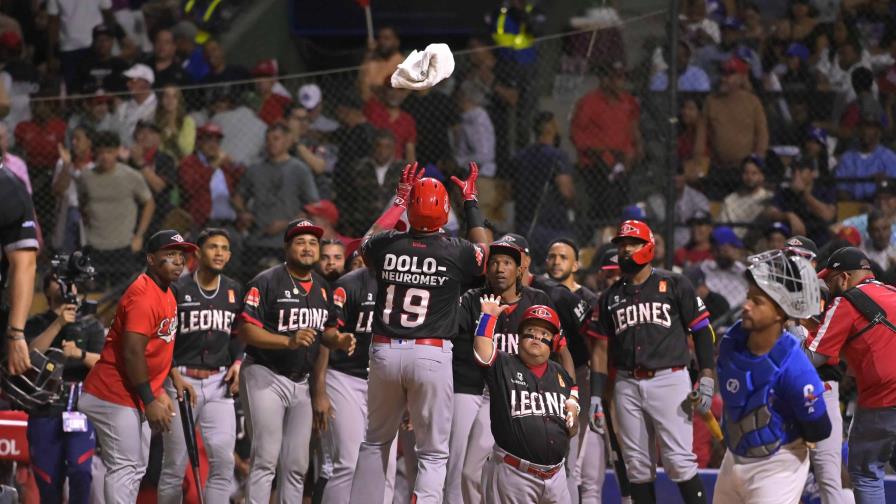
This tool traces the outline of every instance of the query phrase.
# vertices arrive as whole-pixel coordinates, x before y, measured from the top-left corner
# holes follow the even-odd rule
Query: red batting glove
[[[408,201],[410,193],[414,185],[424,177],[425,168],[418,168],[418,163],[407,164],[403,171],[398,185],[396,191],[395,199],[393,201],[393,205],[401,207],[406,209],[408,205]]]
[[[478,179],[478,173],[479,169],[477,164],[474,162],[470,162],[469,167],[470,171],[467,179],[463,181],[455,176],[451,177],[452,182],[458,186],[461,190],[465,201],[477,200],[476,180]]]

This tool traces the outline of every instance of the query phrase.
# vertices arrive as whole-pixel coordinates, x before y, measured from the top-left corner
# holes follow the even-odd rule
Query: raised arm
[[[496,346],[493,340],[497,320],[503,308],[500,304],[501,299],[500,296],[485,295],[480,298],[481,306],[481,314],[474,335],[473,347],[474,355],[478,365],[485,367],[489,367],[493,364],[497,354]]]
[[[478,243],[484,246],[493,241],[493,236],[491,231],[485,226],[485,222],[478,205],[476,182],[478,178],[479,166],[474,162],[470,162],[469,167],[469,174],[465,181],[453,176],[451,178],[452,182],[459,187],[463,195],[464,201],[464,209],[468,230],[468,240],[474,243]]]

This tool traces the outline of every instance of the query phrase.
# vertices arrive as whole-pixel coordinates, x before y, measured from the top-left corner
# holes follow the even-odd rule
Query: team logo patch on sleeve
[[[484,253],[482,249],[479,245],[474,245],[475,254],[475,258],[477,266],[483,266],[484,260]]]
[[[235,301],[235,293],[233,289],[228,289],[228,302],[230,303],[234,303]]]
[[[334,290],[333,296],[333,300],[334,304],[341,308],[344,304],[347,296],[345,290],[341,287],[339,287]]]
[[[252,307],[258,307],[260,300],[260,295],[259,291],[256,287],[252,287],[247,293],[244,300],[245,304]]]
[[[559,384],[560,386],[565,388],[566,385],[565,382],[562,377],[561,373],[558,373],[557,375]]]
[[[661,280],[658,285],[658,289],[660,293],[666,293],[667,291],[667,284],[666,280]]]

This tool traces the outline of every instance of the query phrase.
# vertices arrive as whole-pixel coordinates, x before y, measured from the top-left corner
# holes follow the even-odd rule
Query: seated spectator
[[[788,17],[779,20],[774,28],[775,36],[782,40],[790,40],[799,42],[807,40],[810,34],[815,28],[818,23],[818,21],[814,14],[809,0],[791,0]]]
[[[696,183],[699,179],[707,174],[709,166],[709,152],[705,135],[702,128],[703,118],[701,109],[702,103],[697,97],[687,97],[682,101],[679,113],[679,131],[677,141],[677,152],[679,160],[683,163],[683,169],[686,181],[692,184]]]
[[[708,44],[698,48],[694,52],[693,62],[706,72],[714,86],[720,83],[721,76],[725,74],[724,63],[736,57],[745,63],[744,74],[752,74],[753,78],[760,79],[763,74],[760,58],[754,50],[743,43],[744,31],[743,22],[730,14],[721,21],[721,42],[717,44]]]
[[[765,245],[763,250],[783,250],[786,246],[786,240],[790,237],[791,233],[790,227],[785,222],[775,221],[770,224],[766,229],[763,237],[765,241]]]
[[[395,29],[389,26],[382,26],[377,30],[376,37],[372,44],[369,43],[365,57],[358,75],[358,87],[362,101],[366,101],[373,95],[373,88],[382,84],[395,70],[404,58],[400,51],[400,39]]]
[[[364,103],[364,113],[371,125],[377,128],[391,131],[395,138],[396,146],[395,156],[413,163],[416,159],[416,151],[417,133],[416,122],[412,116],[401,109],[401,105],[410,92],[406,90],[394,88],[387,82],[384,86],[375,89],[374,94]]]
[[[462,171],[473,161],[479,165],[479,177],[477,185],[481,199],[480,205],[484,216],[495,221],[500,221],[502,217],[503,199],[498,192],[498,187],[496,182],[497,168],[495,161],[495,131],[489,115],[484,109],[485,97],[473,82],[465,81],[454,95],[460,114],[460,122],[453,131],[452,142],[455,161]]]
[[[862,121],[859,130],[859,146],[843,153],[835,170],[836,179],[873,178],[896,178],[896,153],[880,144],[881,134],[881,124],[879,115],[872,111],[862,117]],[[840,199],[870,201],[874,195],[875,185],[873,179],[866,182],[843,182],[837,184],[837,191]]]
[[[352,182],[347,177],[354,169],[359,160],[372,152],[374,139],[378,131],[367,120],[362,111],[362,102],[354,93],[348,93],[341,98],[336,108],[336,116],[341,126],[333,135],[338,145],[338,158],[335,165],[333,179],[334,189],[337,195],[336,201],[342,204],[347,202],[341,200],[339,190]]]
[[[118,162],[117,157],[120,145],[120,136],[112,132],[98,132],[95,143],[96,164],[93,170],[83,171],[77,182],[80,207],[85,228],[87,250],[97,271],[97,285],[101,290],[106,284],[118,285],[126,281],[135,270],[135,254],[143,250],[144,240],[154,213],[155,205],[151,191],[142,175],[128,166]]]
[[[292,98],[289,92],[277,79],[279,72],[278,64],[276,59],[261,60],[252,70],[251,74],[255,79],[255,91],[258,102],[257,109],[257,116],[269,126],[275,122],[283,120],[287,109],[292,104]]]
[[[856,94],[856,99],[849,103],[840,117],[837,135],[843,142],[848,142],[854,137],[855,131],[860,125],[863,117],[877,115],[882,125],[886,120],[886,116],[872,89],[874,78],[872,71],[864,67],[858,67],[852,71],[851,76],[852,87]]]
[[[213,38],[204,43],[204,49],[205,57],[208,62],[210,70],[202,81],[203,84],[214,84],[246,80],[251,77],[248,71],[243,67],[239,65],[232,65],[227,63],[224,51],[219,42]]]
[[[708,45],[715,45],[720,43],[721,37],[719,26],[717,22],[707,16],[707,2],[704,0],[687,0],[683,8],[684,15],[681,23],[683,31],[682,36],[689,44],[695,47],[700,47]]]
[[[867,217],[869,239],[863,240],[861,247],[862,251],[867,255],[869,259],[876,263],[885,271],[892,269],[896,264],[896,244],[891,242],[893,222],[892,219],[879,212],[872,211]]]
[[[788,224],[793,233],[806,236],[817,243],[824,244],[830,239],[830,233],[828,227],[836,217],[836,190],[828,184],[818,183],[819,174],[808,164],[801,162],[793,167],[791,180],[783,182],[772,199],[771,204],[764,213],[764,217],[771,221],[782,221]]]
[[[251,109],[239,102],[240,93],[238,88],[229,86],[215,88],[211,95],[209,108],[211,115],[209,120],[219,126],[224,134],[222,147],[236,163],[247,166],[257,162],[262,158],[262,152],[265,142],[266,126]]]
[[[674,251],[685,246],[689,239],[689,231],[686,223],[692,218],[699,215],[708,215],[710,211],[710,202],[704,193],[687,183],[685,177],[682,173],[678,173],[673,180],[676,195],[674,221],[675,225],[674,236],[674,241],[670,246],[670,250]],[[658,221],[664,222],[666,218],[665,196],[658,193],[648,196],[647,201],[650,212]]]
[[[518,108],[524,95],[524,89],[528,82],[520,66],[511,58],[497,56],[501,49],[494,49],[492,41],[475,37],[470,40],[468,48],[471,52],[469,57],[471,66],[464,80],[473,83],[485,97],[483,105],[491,120],[495,131],[495,159],[499,176],[512,177],[512,168],[507,166],[514,143],[513,135],[514,118],[521,112]],[[527,133],[528,127],[517,122],[517,126]],[[519,135],[522,139],[527,135]]]
[[[161,89],[160,94],[159,106],[156,111],[155,122],[161,130],[162,142],[161,148],[167,154],[179,160],[193,152],[196,138],[196,125],[194,119],[186,114],[186,109],[182,92],[177,86],[169,85]]]
[[[710,171],[705,183],[710,196],[717,200],[723,197],[737,186],[738,174],[736,168],[744,159],[752,154],[764,159],[769,143],[769,132],[764,109],[758,98],[751,92],[746,90],[748,64],[739,58],[733,58],[724,63],[718,92],[707,98],[705,107],[706,133],[714,167]]]
[[[127,86],[131,94],[130,100],[120,104],[116,110],[115,115],[122,144],[129,147],[132,143],[134,130],[137,123],[142,120],[152,120],[155,116],[157,105],[157,98],[152,89],[155,79],[153,71],[147,65],[138,63],[125,72],[123,76],[128,77]]]
[[[720,226],[713,230],[711,237],[713,248],[712,258],[701,263],[697,268],[703,273],[705,287],[711,292],[723,296],[730,307],[740,307],[746,299],[748,285],[745,275],[746,267],[741,260],[744,249],[744,245],[730,227]]]
[[[78,111],[70,116],[67,127],[69,132],[80,126],[87,128],[95,132],[104,131],[114,131],[117,127],[117,121],[112,111],[113,98],[107,94],[102,90],[98,90],[91,96],[82,100],[82,104],[78,109]]]
[[[765,187],[764,161],[756,156],[750,156],[741,162],[741,184],[739,188],[725,197],[721,207],[718,219],[719,223],[731,224],[739,238],[743,239],[750,229],[749,225],[754,223],[763,212],[772,196],[771,192]]]
[[[289,155],[289,129],[282,123],[276,123],[269,127],[265,136],[266,158],[259,164],[250,167],[240,181],[238,193],[234,197],[233,202],[238,214],[238,228],[250,231],[245,254],[247,261],[244,266],[248,272],[255,273],[260,262],[272,259],[282,260],[282,235],[289,222],[302,214],[305,205],[318,201],[319,197],[310,167]]]
[[[336,160],[336,151],[335,147],[324,145],[317,134],[310,130],[310,114],[303,106],[296,106],[289,109],[287,124],[290,131],[290,154],[304,162],[312,169],[321,198],[328,199],[332,198],[332,173]]]
[[[59,145],[60,158],[57,162],[52,181],[52,190],[56,200],[55,226],[51,241],[54,248],[60,252],[68,254],[81,248],[84,244],[83,236],[84,231],[77,191],[77,183],[83,173],[93,169],[94,165],[93,156],[93,141],[96,133],[85,126],[76,126],[71,133],[71,150]]]
[[[52,170],[58,157],[58,145],[66,142],[66,132],[67,124],[61,117],[58,110],[60,104],[56,96],[48,91],[36,95],[32,103],[32,119],[18,123],[14,130],[15,142],[33,172]]]
[[[379,130],[374,140],[372,149],[367,156],[359,160],[356,164],[345,176],[344,183],[334,186],[342,217],[343,229],[351,236],[362,236],[380,213],[384,210],[391,200],[396,185],[405,166],[405,162],[395,158],[394,151],[395,140],[390,131]]]
[[[887,220],[893,223],[891,229],[891,236],[890,241],[896,245],[896,184],[889,180],[883,180],[877,184],[873,205],[871,211],[850,217],[832,227],[834,231],[838,231],[842,228],[851,228],[856,229],[860,237],[859,243],[864,243],[870,241],[869,224],[869,217],[870,213],[876,213],[882,216]]]
[[[160,87],[170,85],[181,86],[191,82],[183,68],[180,61],[177,56],[174,35],[170,29],[159,29],[154,36],[153,52],[143,62],[153,70],[155,77],[155,84]]]
[[[210,68],[202,47],[196,44],[196,38],[199,32],[197,27],[191,22],[187,20],[181,20],[171,29],[174,39],[176,56],[182,62],[181,66],[192,82],[200,82],[206,77],[210,70]]]
[[[183,207],[191,214],[194,229],[198,230],[207,227],[216,227],[229,228],[236,224],[237,214],[231,203],[232,198],[236,195],[240,180],[246,168],[235,163],[221,147],[221,141],[224,135],[221,129],[215,124],[210,122],[197,129],[196,151],[182,160],[178,169],[178,178]]]
[[[804,140],[801,157],[804,162],[812,165],[813,169],[818,171],[821,179],[827,181],[832,177],[833,173],[832,167],[836,164],[836,159],[828,153],[828,139],[827,132],[822,128],[813,126],[809,128]]]
[[[676,267],[688,268],[697,265],[702,262],[712,258],[712,249],[711,236],[713,229],[711,217],[705,213],[701,213],[688,219],[687,224],[690,230],[690,237],[687,243],[682,247],[676,250],[673,263]]]
[[[837,100],[843,103],[848,103],[854,101],[857,95],[851,81],[852,72],[856,69],[862,67],[870,69],[872,65],[869,53],[862,48],[860,42],[856,39],[849,37],[841,44],[835,47],[834,57],[830,58],[827,48],[821,53],[817,61],[815,69],[820,78],[820,87],[824,90],[830,90],[838,95]],[[875,95],[877,91],[875,83],[872,88]],[[836,38],[837,27],[835,26],[834,33]]]
[[[176,162],[174,158],[160,150],[161,140],[161,129],[157,124],[151,121],[139,121],[135,129],[134,142],[130,149],[127,163],[142,174],[153,194],[153,198],[156,204],[154,216],[149,228],[150,235],[159,230],[160,225],[167,215],[175,206],[172,200],[172,194],[177,187],[177,171]]]
[[[89,53],[92,37],[92,28],[104,22],[112,21],[111,7],[112,2],[108,0],[80,0],[76,3],[60,0],[51,0],[46,3],[46,11],[49,16],[48,28],[49,42],[48,68],[60,68],[67,89],[77,89],[76,80],[78,68],[83,62],[83,58]],[[56,54],[58,42],[58,61]]]
[[[31,95],[37,93],[40,89],[41,75],[36,67],[24,55],[22,38],[14,32],[0,33],[0,59],[3,63],[0,69],[0,81],[8,97],[0,108],[0,112],[5,112],[4,121],[13,129],[20,121],[32,119],[30,105]]]
[[[691,64],[691,47],[685,40],[681,40],[679,44],[676,63],[679,75],[678,80],[678,92],[709,92],[711,88],[709,77],[703,69],[698,66]],[[664,70],[656,73],[651,77],[650,86],[650,91],[666,91],[668,84],[668,72]]]
[[[415,120],[418,134],[415,152],[417,160],[422,166],[433,165],[438,165],[451,157],[451,149],[449,135],[445,134],[455,124],[459,122],[457,107],[455,102],[443,90],[446,85],[440,85],[430,89],[412,92],[403,103],[403,107]]]
[[[323,239],[338,241],[345,247],[355,239],[344,235],[337,231],[340,219],[340,212],[336,205],[331,200],[323,199],[317,202],[305,205],[304,210],[316,226],[320,227],[324,230]]]
[[[323,96],[320,87],[316,84],[305,84],[298,89],[297,96],[299,103],[308,111],[311,122],[310,127],[312,131],[320,133],[331,133],[337,130],[340,126],[338,122],[324,115],[323,114]]]
[[[123,38],[124,34],[118,25],[98,24],[92,31],[92,41],[91,50],[78,67],[77,86],[73,91],[84,93],[97,89],[104,89],[110,92],[123,92],[127,89],[123,74],[128,68],[127,62],[118,56],[113,55],[113,48],[116,41]]]

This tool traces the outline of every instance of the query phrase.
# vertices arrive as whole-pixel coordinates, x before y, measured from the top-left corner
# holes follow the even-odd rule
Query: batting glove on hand
[[[572,428],[581,410],[578,400],[570,396],[565,402],[565,409],[566,413],[565,416],[566,424],[567,428]]]
[[[463,181],[455,176],[451,177],[452,182],[458,186],[461,190],[465,201],[476,200],[477,198],[476,180],[478,179],[478,175],[479,167],[475,162],[471,162],[469,166],[470,171],[468,177]]]
[[[393,203],[394,205],[407,209],[410,193],[414,185],[424,176],[425,168],[418,168],[418,163],[407,164],[403,171],[398,185],[396,190],[396,194]]]
[[[701,414],[705,414],[711,410],[713,394],[714,394],[714,380],[710,377],[701,377],[699,381],[698,390],[699,396],[696,405],[698,410]]]
[[[602,408],[600,396],[591,396],[590,415],[589,427],[594,432],[603,435],[606,430],[606,421],[604,412]]]

